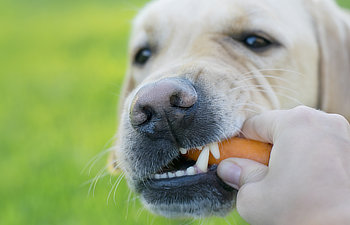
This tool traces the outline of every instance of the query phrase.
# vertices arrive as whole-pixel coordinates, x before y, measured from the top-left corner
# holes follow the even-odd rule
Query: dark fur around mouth
[[[158,136],[148,131],[145,133],[132,127],[128,119],[127,115],[123,115],[123,120],[122,128],[125,132],[121,140],[122,147],[125,152],[125,162],[128,166],[129,183],[136,192],[140,193],[144,203],[150,210],[158,214],[168,217],[205,217],[214,215],[219,216],[223,216],[232,210],[235,204],[235,199],[237,191],[227,185],[217,176],[216,171],[217,166],[210,167],[207,173],[161,180],[154,180],[150,178],[160,171],[164,171],[180,157],[179,147],[188,149],[224,139],[223,135],[231,135],[232,129],[228,129],[228,122],[222,117],[223,113],[217,113],[221,110],[216,104],[218,100],[211,95],[205,92],[206,88],[193,84],[198,96],[198,100],[193,107],[193,111],[188,117],[185,113],[184,120],[185,126],[171,127],[169,132],[161,132]],[[181,168],[181,165],[176,165],[176,168]],[[228,130],[222,130],[225,126]],[[163,112],[166,114],[174,112]]]
[[[234,206],[237,191],[223,182],[216,174],[217,165],[213,165],[209,169],[207,173],[168,179],[154,180],[148,180],[145,182],[138,183],[138,189],[141,193],[144,200],[152,211],[170,217],[189,217],[199,217],[215,215],[223,216],[227,214]]]

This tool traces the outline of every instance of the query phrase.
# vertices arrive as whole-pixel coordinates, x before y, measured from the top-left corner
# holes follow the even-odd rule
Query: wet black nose
[[[174,132],[177,133],[191,124],[195,111],[195,106],[198,97],[195,89],[191,82],[186,79],[176,78],[167,78],[144,86],[138,91],[133,100],[130,111],[130,122],[135,129],[141,132],[158,137],[163,137],[169,135],[174,135]]]

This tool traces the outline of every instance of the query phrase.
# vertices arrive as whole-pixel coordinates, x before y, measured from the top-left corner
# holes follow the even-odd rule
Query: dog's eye
[[[149,60],[152,55],[152,52],[150,48],[146,47],[141,49],[140,49],[135,56],[134,61],[134,63],[139,65],[143,65]]]
[[[260,36],[256,35],[252,35],[245,37],[245,39],[243,41],[244,44],[248,47],[254,50],[261,50],[271,45],[272,44],[271,41],[268,40]]]

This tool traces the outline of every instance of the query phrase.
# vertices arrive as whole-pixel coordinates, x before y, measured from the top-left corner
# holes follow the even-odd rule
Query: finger
[[[273,143],[283,131],[287,131],[291,129],[297,129],[305,131],[305,128],[314,129],[322,124],[324,129],[324,120],[330,115],[323,112],[309,107],[303,106],[298,106],[294,108],[289,110],[278,110],[270,111],[260,114],[245,121],[242,130],[243,135],[247,138],[257,140],[264,142]],[[340,124],[347,124],[343,121],[346,119],[338,116],[337,117]]]
[[[268,167],[263,164],[256,162],[252,160],[239,158],[230,158],[222,161],[219,165],[217,171],[218,176],[227,184],[234,188],[238,190],[242,186],[245,184],[259,181],[263,179],[266,175]]]
[[[276,120],[277,120],[285,114],[285,111],[281,110],[273,110],[275,111],[271,111],[263,113],[246,120],[243,126],[242,131],[243,134],[246,138],[260,141],[268,143],[273,143],[274,137],[277,131]]]

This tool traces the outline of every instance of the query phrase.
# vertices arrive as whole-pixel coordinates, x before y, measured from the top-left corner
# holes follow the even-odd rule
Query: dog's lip
[[[208,178],[209,179],[215,176],[217,179],[221,180],[217,175],[217,165],[215,164],[208,168],[208,171],[204,173],[199,173],[195,175],[190,175],[179,177],[170,178],[162,179],[149,179],[147,180],[142,182],[142,185],[148,190],[156,191],[159,190],[174,190],[176,189],[190,187],[204,182],[208,182]],[[227,188],[227,184],[226,186],[222,181],[222,185],[226,188]]]
[[[199,217],[215,215],[225,215],[232,209],[237,191],[237,190],[226,184],[217,174],[217,165],[212,165],[206,173],[202,173],[195,175],[168,179],[158,180],[149,179],[145,182],[138,182],[135,190],[140,193],[142,200],[146,203],[146,207],[150,209],[154,212],[169,217],[179,217],[183,218],[190,217]]]

